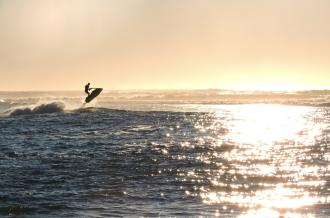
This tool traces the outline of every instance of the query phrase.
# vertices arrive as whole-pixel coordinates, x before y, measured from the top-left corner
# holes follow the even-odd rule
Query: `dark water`
[[[4,116],[0,118],[0,217],[64,217],[173,216],[268,217],[328,217],[330,213],[330,109],[292,106],[264,105],[232,105],[215,107],[209,112],[128,111],[103,108],[90,108],[70,110],[47,114],[34,114],[18,116]]]
[[[181,182],[176,176],[181,170],[185,171],[193,167],[201,168],[204,164],[197,161],[177,160],[176,156],[183,154],[194,156],[198,153],[181,148],[180,143],[193,140],[197,133],[189,119],[196,119],[196,115],[192,114],[168,113],[154,113],[115,111],[104,109],[88,109],[71,113],[27,116],[1,119],[0,124],[1,143],[0,166],[1,173],[0,190],[0,197],[2,204],[0,211],[3,215],[8,214],[41,215],[66,217],[85,215],[95,216],[134,215],[140,215],[153,216],[161,214],[168,215],[194,215],[204,213],[199,211],[200,201],[185,195],[185,191],[193,188],[192,182]],[[186,209],[187,204],[191,204],[191,210]],[[187,132],[185,137],[181,131]],[[182,127],[177,131],[177,125]],[[164,154],[164,150],[171,154]]]

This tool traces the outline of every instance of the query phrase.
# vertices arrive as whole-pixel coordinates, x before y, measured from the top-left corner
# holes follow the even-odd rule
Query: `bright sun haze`
[[[28,0],[24,1],[14,0],[0,0],[0,60],[1,90],[80,90],[87,81],[107,89],[206,89],[210,88],[231,89],[319,89],[328,88],[330,84],[330,42],[330,0],[278,0],[274,1],[256,0],[179,0],[156,1],[152,0],[128,0],[124,1],[110,0]]]

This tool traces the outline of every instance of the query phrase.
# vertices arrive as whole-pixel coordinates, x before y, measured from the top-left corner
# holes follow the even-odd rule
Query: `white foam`
[[[65,107],[65,104],[62,102],[50,102],[52,103],[47,103],[39,104],[35,106],[21,107],[13,109],[9,111],[9,115],[12,116],[26,115],[41,114],[50,113],[63,112]]]

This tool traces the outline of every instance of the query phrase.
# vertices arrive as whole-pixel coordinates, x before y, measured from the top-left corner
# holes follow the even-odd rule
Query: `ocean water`
[[[82,92],[0,92],[0,217],[174,217],[330,217],[330,112],[328,91],[316,91],[293,93],[240,93],[209,90],[210,91],[178,92],[105,92],[91,104],[84,106]]]

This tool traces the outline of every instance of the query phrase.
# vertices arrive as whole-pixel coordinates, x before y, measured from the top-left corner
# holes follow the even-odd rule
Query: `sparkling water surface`
[[[53,113],[15,116],[1,115],[0,120],[0,217],[91,217],[142,216],[153,217],[157,216],[188,217],[192,216],[249,217],[330,217],[330,145],[330,108],[324,107],[292,106],[265,104],[220,105],[216,104],[153,104],[154,110],[132,111],[114,109],[99,106],[71,109]],[[145,104],[145,108],[151,107]]]

